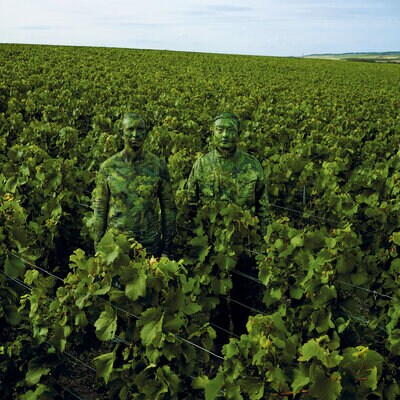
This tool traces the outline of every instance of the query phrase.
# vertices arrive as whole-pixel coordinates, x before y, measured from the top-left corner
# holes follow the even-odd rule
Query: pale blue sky
[[[400,50],[400,0],[392,0],[212,0],[68,0],[0,0],[0,43],[32,43],[122,47],[263,55],[298,56],[302,54]]]

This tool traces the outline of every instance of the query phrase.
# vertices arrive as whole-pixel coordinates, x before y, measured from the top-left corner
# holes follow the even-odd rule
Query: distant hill
[[[327,53],[321,54],[313,54],[302,56],[305,58],[309,58],[328,59],[333,60],[356,61],[368,62],[393,63],[400,64],[400,51],[389,51],[387,52],[356,52],[336,54],[331,54]]]

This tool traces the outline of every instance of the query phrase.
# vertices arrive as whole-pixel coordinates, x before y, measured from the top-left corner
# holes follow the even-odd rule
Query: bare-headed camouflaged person
[[[122,119],[122,128],[124,143],[124,149],[101,164],[97,177],[96,186],[93,198],[95,246],[99,243],[106,231],[111,230],[115,232],[123,233],[128,237],[133,237],[146,248],[147,254],[157,256],[164,255],[171,256],[176,220],[176,207],[171,185],[169,172],[166,163],[155,155],[143,149],[144,142],[148,135],[144,119],[138,114],[131,112],[127,112]]]
[[[265,236],[268,223],[268,198],[263,170],[259,161],[254,157],[235,148],[239,134],[239,121],[235,114],[228,112],[223,112],[214,119],[213,134],[213,139],[216,149],[200,157],[194,164],[188,180],[187,187],[193,198],[203,204],[211,199],[224,200],[235,203],[245,208],[254,209],[259,221],[261,235]]]
[[[196,203],[205,204],[211,200],[217,200],[235,203],[245,209],[250,209],[259,219],[259,233],[262,237],[266,235],[269,215],[268,199],[263,169],[259,161],[254,157],[236,148],[240,129],[238,117],[230,112],[223,112],[214,119],[213,130],[213,140],[215,149],[200,157],[194,164],[187,183],[187,188],[190,196]],[[235,333],[239,335],[244,333],[248,317],[247,309],[231,301],[229,309],[227,304],[221,303],[210,320],[225,330],[229,332],[229,314],[231,318]],[[231,298],[244,303],[252,302],[259,288],[252,288],[252,283],[248,284],[236,274],[232,274],[232,289],[230,294]],[[245,254],[240,254],[236,269],[246,273],[255,274],[255,260]],[[226,343],[229,337],[223,331],[218,333],[217,338],[221,343]]]

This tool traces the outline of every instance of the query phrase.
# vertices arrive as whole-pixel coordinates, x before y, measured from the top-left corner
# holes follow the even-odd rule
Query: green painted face
[[[144,120],[140,118],[132,118],[128,117],[123,119],[122,124],[123,134],[125,146],[129,147],[133,150],[138,150],[142,147],[147,136],[146,126]]]
[[[228,118],[219,118],[214,123],[213,136],[214,142],[218,150],[222,151],[226,151],[230,152],[235,150],[238,136],[239,132],[237,124],[235,120]]]

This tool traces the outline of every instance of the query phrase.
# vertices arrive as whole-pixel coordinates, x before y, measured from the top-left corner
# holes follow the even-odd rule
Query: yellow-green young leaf
[[[111,286],[112,280],[111,282],[111,277],[107,276],[106,277],[106,278],[101,281],[100,286],[99,288],[95,290],[93,294],[96,295],[103,295],[109,292],[110,292]]]
[[[81,327],[85,327],[88,323],[88,321],[86,315],[84,311],[79,311],[75,316],[75,325]]]
[[[163,337],[162,332],[162,327],[163,323],[164,315],[159,309],[155,308],[150,308],[142,313],[137,326],[141,327],[140,336],[144,345],[146,346],[153,345],[156,347],[158,347],[162,341]]]
[[[181,318],[174,314],[172,315],[168,315],[168,313],[165,317],[164,324],[163,323],[165,332],[172,332],[170,331],[177,332],[185,323],[185,321]]]
[[[114,338],[117,327],[117,316],[114,310],[110,305],[106,305],[106,309],[100,314],[100,316],[95,323],[96,331],[96,335],[100,340],[105,341],[110,340]]]
[[[146,295],[146,270],[144,265],[140,265],[140,266],[124,272],[123,277],[122,275],[121,281],[125,286],[125,294],[130,300],[135,301],[140,297]]]
[[[28,270],[25,275],[24,282],[29,285],[33,285],[32,284],[39,276],[39,271],[37,270]]]
[[[312,339],[302,346],[301,351],[301,356],[297,359],[300,361],[308,361],[313,358],[320,360],[326,368],[332,368],[340,364],[344,356],[340,356],[337,351],[331,352],[326,348],[323,347],[318,343],[326,337],[326,335],[316,340]]]
[[[344,318],[340,317],[335,321],[335,324],[337,331],[339,334],[343,332],[348,326],[350,322],[350,319],[346,321]]]
[[[220,391],[220,395],[219,398],[224,398],[238,400],[244,400],[244,398],[241,393],[241,385],[235,382],[228,384],[225,385],[225,389],[224,392]]]
[[[400,245],[400,232],[395,232],[392,234],[393,240],[393,241],[396,245]]]
[[[109,381],[110,376],[113,370],[113,365],[115,361],[116,357],[116,356],[115,352],[111,352],[109,353],[103,354],[93,359],[96,368],[96,372],[97,376],[103,378],[106,383],[106,385]]]
[[[213,379],[208,382],[205,386],[205,400],[215,400],[221,393],[221,388],[223,387],[224,381],[224,377],[222,372],[218,372],[217,376]]]
[[[371,370],[370,368],[370,372],[365,381],[362,381],[362,386],[364,386],[371,389],[371,390],[375,390],[377,388],[378,380],[378,370],[376,366],[374,366]]]
[[[192,315],[200,311],[201,311],[202,308],[200,304],[193,302],[189,302],[191,303],[186,304],[185,308],[184,306],[183,312],[187,315]]]
[[[291,245],[294,247],[300,247],[304,245],[304,238],[303,233],[301,233],[293,237],[290,241]]]
[[[271,289],[266,291],[263,300],[267,306],[271,305],[282,298],[282,292],[281,288],[271,288]]]
[[[302,288],[298,287],[291,287],[289,290],[291,298],[298,300],[299,300],[303,297],[304,291]]]
[[[38,384],[40,381],[41,377],[46,375],[50,372],[50,368],[39,367],[33,366],[35,367],[29,367],[29,369],[26,375],[25,379],[28,386],[32,386]]]
[[[111,232],[106,232],[106,233],[101,240],[98,245],[97,250],[101,257],[106,263],[106,264],[111,265],[116,259],[120,253],[120,248],[115,242],[113,238],[113,236]]]
[[[89,269],[93,269],[92,268],[88,268],[88,260],[85,255],[85,252],[81,249],[79,248],[74,251],[74,254],[70,255],[70,261],[74,263],[80,270],[88,270],[90,273]],[[93,259],[91,259],[91,266],[93,263]]]
[[[16,278],[18,277],[22,277],[25,271],[25,265],[23,261],[16,257],[11,255],[12,256],[7,256],[7,257],[4,264],[4,269],[5,273],[11,276]]]
[[[204,375],[205,376],[197,376],[192,382],[192,387],[195,389],[205,389],[206,385],[210,382],[208,376]]]
[[[294,378],[291,386],[295,396],[304,386],[309,385],[310,379],[308,375],[308,371],[304,369],[295,369],[294,372]]]
[[[25,394],[20,396],[19,399],[22,400],[37,400],[43,398],[42,395],[46,393],[51,393],[51,389],[47,386],[42,384],[38,384],[35,389],[35,391],[30,390],[25,393]]]

